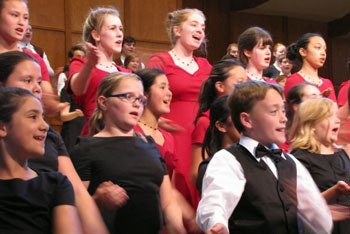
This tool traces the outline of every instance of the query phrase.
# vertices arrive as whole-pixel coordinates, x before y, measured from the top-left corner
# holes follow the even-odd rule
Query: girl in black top
[[[70,183],[66,177],[57,172],[49,171],[50,172],[32,170],[28,165],[28,159],[43,157],[45,148],[45,140],[48,129],[48,125],[43,118],[43,109],[39,100],[33,94],[26,90],[20,88],[6,87],[1,87],[0,92],[0,207],[0,233],[81,233],[81,228],[78,216],[77,211],[74,205],[74,192]]]
[[[343,219],[350,218],[350,158],[343,149],[335,147],[334,143],[336,142],[338,133],[340,126],[340,121],[337,115],[337,104],[326,98],[318,98],[305,101],[300,104],[298,110],[295,115],[293,124],[291,130],[291,138],[292,154],[307,168],[328,204],[335,205],[341,205],[344,209],[343,214],[339,211],[341,217],[334,219]],[[341,234],[349,233],[350,227],[350,220],[335,222],[334,225],[333,233]]]
[[[142,114],[146,101],[141,80],[137,75],[131,74],[112,73],[104,78],[98,90],[97,107],[91,119],[90,133],[96,134],[92,137],[81,137],[79,143],[71,153],[72,159],[78,173],[99,207],[107,225],[112,233],[160,233],[163,224],[162,217],[164,213],[165,223],[170,233],[185,233],[181,212],[174,199],[169,178],[164,161],[152,139],[144,137],[134,132],[134,128]]]
[[[108,233],[96,206],[96,205],[86,190],[75,170],[62,139],[56,131],[49,127],[45,141],[45,152],[43,157],[30,159],[28,162],[29,167],[37,171],[57,171],[67,176],[73,186],[75,196],[76,204],[81,222],[85,233],[102,233]],[[8,52],[0,53],[0,86],[9,87],[17,87],[25,89],[29,91],[39,99],[42,99],[42,90],[41,86],[42,76],[38,62],[30,56],[22,52],[16,51],[12,51]]]

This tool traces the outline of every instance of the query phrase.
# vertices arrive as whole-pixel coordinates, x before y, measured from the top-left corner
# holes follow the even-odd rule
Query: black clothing
[[[38,176],[29,180],[16,179],[4,180],[0,180],[0,233],[31,233],[35,234],[48,233],[52,233],[52,223],[53,209],[59,205],[74,205],[74,192],[71,184],[67,178],[61,174],[56,172],[38,172]]]
[[[333,154],[320,154],[308,152],[307,150],[297,149],[292,151],[292,154],[307,168],[321,192],[325,191],[334,185],[340,180],[344,181],[350,185],[350,158],[343,149]],[[346,234],[350,233],[350,220],[343,220],[345,221],[335,222],[332,234]],[[350,195],[340,195],[336,201],[331,202],[331,204],[337,204],[346,206],[350,206]]]
[[[75,167],[79,175],[83,181],[90,181],[88,192],[92,195],[101,183],[107,181],[111,181],[125,189],[129,197],[129,199],[125,205],[112,212],[103,212],[102,214],[107,225],[111,233],[145,233],[154,234],[160,232],[162,225],[162,215],[160,207],[160,201],[159,190],[164,177],[167,173],[164,161],[158,150],[156,145],[153,141],[149,143],[138,137],[79,137],[78,143],[71,152],[71,157]]]
[[[229,220],[229,227],[230,233],[270,233],[287,234],[298,233],[297,211],[296,190],[296,167],[294,162],[286,155],[287,160],[281,158],[280,162],[275,162],[278,171],[279,179],[277,179],[261,159],[259,163],[245,148],[238,144],[236,144],[226,149],[233,155],[242,166],[246,180],[245,188],[241,198]],[[286,184],[286,180],[283,179],[286,177],[292,180]],[[283,167],[282,171],[279,167]]]

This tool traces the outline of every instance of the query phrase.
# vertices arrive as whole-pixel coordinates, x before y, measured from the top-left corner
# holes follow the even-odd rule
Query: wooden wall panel
[[[166,26],[165,22],[167,13],[176,9],[177,7],[177,2],[174,0],[162,0],[161,3],[157,0],[150,0],[146,1],[142,0],[130,0],[126,2],[125,14],[127,19],[125,21],[126,34],[135,37],[139,41],[161,43],[167,43],[169,40],[166,31]]]
[[[123,21],[124,13],[124,1],[122,0],[68,0],[68,4],[69,12],[66,14],[70,14],[71,20],[71,27],[73,32],[82,32],[83,23],[90,9],[99,6],[112,6],[116,7],[119,11],[120,12],[122,21]]]
[[[350,68],[347,67],[347,62],[350,61],[350,35],[339,37],[332,39],[330,43],[332,47],[332,51],[336,52],[328,56],[328,60],[330,60],[332,65],[332,75],[334,85],[337,90],[338,87],[341,83],[350,79]]]
[[[258,15],[245,13],[241,13],[233,12],[231,15],[230,27],[231,29],[231,38],[230,38],[232,42],[238,42],[238,36],[245,30],[250,27],[254,26],[258,26],[263,28],[267,30],[272,36],[273,42],[278,42],[287,43],[287,35],[284,26],[285,19],[282,17],[274,16]]]
[[[57,0],[53,1],[43,0],[30,0],[29,3],[30,19],[30,23],[34,26],[44,28],[63,30],[65,29],[65,19],[64,0]]]
[[[53,69],[60,66],[64,66],[65,64],[65,52],[63,48],[64,48],[65,44],[65,34],[64,32],[56,31],[52,31],[40,29],[35,29],[33,33],[33,42],[34,44],[39,46],[43,49],[44,49],[47,55]]]

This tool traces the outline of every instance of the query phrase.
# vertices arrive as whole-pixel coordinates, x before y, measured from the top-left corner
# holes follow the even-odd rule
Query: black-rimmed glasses
[[[147,102],[147,98],[144,96],[137,96],[132,93],[123,93],[119,94],[113,94],[105,97],[116,97],[126,101],[133,104],[137,101],[138,101],[138,103],[144,106],[146,106]]]

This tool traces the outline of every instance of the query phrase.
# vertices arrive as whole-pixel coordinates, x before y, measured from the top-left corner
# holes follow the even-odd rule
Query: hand
[[[81,111],[83,110],[77,109],[74,111],[77,117],[83,117],[84,115],[85,114]]]
[[[346,206],[338,205],[328,205],[329,209],[330,209],[333,221],[339,221],[347,219],[350,219],[350,207]]]
[[[60,103],[59,98],[57,95],[44,93],[43,94],[41,99],[44,106],[45,112],[45,114],[52,117],[53,116],[54,116],[70,104],[67,102],[61,102]]]
[[[192,219],[187,222],[184,222],[184,223],[187,233],[192,234],[198,234],[202,233],[202,232],[198,225],[197,226],[195,219],[195,215]]]
[[[215,224],[209,231],[209,234],[229,234],[229,233],[224,224],[219,223]]]
[[[338,195],[350,195],[350,184],[349,186],[346,182],[342,181],[338,181],[336,185],[336,187]]]
[[[100,52],[98,48],[90,43],[86,43],[86,56],[87,60],[86,62],[89,66],[94,67],[98,62],[100,56]]]
[[[160,127],[165,130],[171,132],[178,132],[186,130],[181,126],[177,124],[176,124],[171,120],[164,118],[160,118],[158,122],[159,127]]]
[[[330,93],[331,95],[332,89],[330,88],[325,89],[322,93],[322,96],[325,97],[329,97]]]
[[[93,197],[96,203],[100,208],[109,209],[119,208],[125,204],[129,198],[125,190],[121,187],[116,184],[115,184],[110,181],[107,181],[100,184],[92,197]]]

